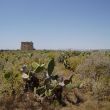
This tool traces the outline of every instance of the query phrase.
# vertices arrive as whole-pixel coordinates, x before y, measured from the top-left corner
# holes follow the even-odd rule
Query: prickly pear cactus
[[[48,74],[50,77],[54,69],[55,64],[54,59],[55,58],[52,58],[49,63],[48,66]]]
[[[44,64],[40,65],[35,69],[36,74],[37,73],[38,73],[44,70]]]
[[[46,98],[47,97],[52,96],[52,90],[48,89],[50,90],[46,90],[45,93]]]
[[[33,62],[32,65],[33,70],[34,68],[34,72],[38,73],[44,70],[44,68],[45,64],[38,64],[37,62]]]
[[[37,69],[35,68],[39,66],[40,65],[36,62],[33,62],[31,65],[32,69]]]

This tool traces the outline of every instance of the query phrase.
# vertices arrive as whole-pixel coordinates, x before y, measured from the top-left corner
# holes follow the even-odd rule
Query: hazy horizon
[[[110,9],[110,0],[0,0],[0,49],[20,49],[20,43],[23,41],[32,41],[34,44],[35,49],[73,49],[77,50],[77,49],[81,50],[92,49],[110,49],[110,13],[109,15]]]

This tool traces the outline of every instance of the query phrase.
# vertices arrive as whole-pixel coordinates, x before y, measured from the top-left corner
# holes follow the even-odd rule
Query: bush
[[[110,86],[110,58],[106,56],[102,53],[96,53],[91,55],[89,55],[91,56],[86,59],[85,60],[84,62],[77,67],[76,72],[76,73],[80,74],[80,79],[82,80],[82,84],[85,80],[85,83],[83,84],[83,88],[86,84],[86,86],[89,85],[88,88],[92,88],[92,90],[94,94],[94,96],[98,96],[96,97],[102,99],[104,98],[105,95],[105,97],[109,96],[108,92],[110,92],[110,88],[109,90]],[[89,83],[87,80],[85,79],[89,79]]]
[[[83,61],[83,57],[82,57],[74,56],[76,57],[71,57],[67,59],[67,61],[69,65],[71,70],[74,71],[75,71],[76,67]]]

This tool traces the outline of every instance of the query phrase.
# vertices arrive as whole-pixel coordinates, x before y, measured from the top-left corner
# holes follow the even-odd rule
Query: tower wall
[[[21,50],[34,50],[33,46],[33,42],[21,42]]]

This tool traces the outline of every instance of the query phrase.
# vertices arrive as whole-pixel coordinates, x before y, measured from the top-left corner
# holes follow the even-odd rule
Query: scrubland
[[[15,50],[17,51],[1,51],[0,54],[0,110],[110,110],[110,52],[109,50],[105,51],[75,51],[69,50],[65,51],[45,50],[24,51],[19,51]],[[52,74],[62,76],[67,79],[71,74],[73,74],[72,83],[72,88],[77,88],[79,92],[80,91],[81,95],[84,99],[83,101],[77,104],[72,103],[68,103],[65,107],[60,105],[57,101],[53,101],[51,104],[46,101],[40,102],[38,102],[33,93],[30,93],[21,95],[23,86],[23,81],[22,81],[20,68],[21,68],[23,64],[26,64],[29,69],[33,63],[44,64],[45,64],[45,68],[47,68],[48,61],[52,58],[56,59],[55,60],[55,66],[54,70]],[[67,93],[71,93],[72,100],[75,100],[74,94],[71,90],[71,85],[66,88]],[[14,94],[13,96],[13,92],[14,90]]]

